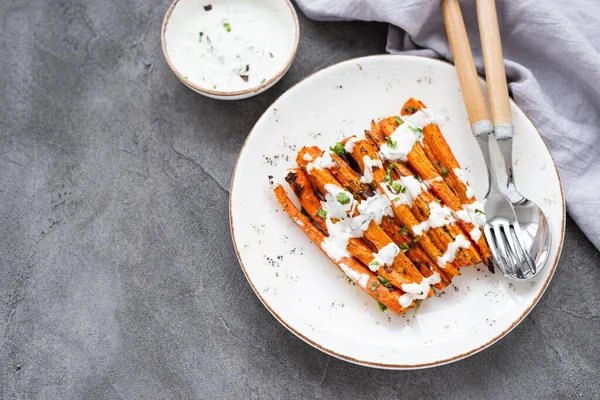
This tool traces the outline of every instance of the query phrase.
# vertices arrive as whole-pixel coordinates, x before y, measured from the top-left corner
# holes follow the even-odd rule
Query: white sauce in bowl
[[[274,77],[285,68],[293,51],[295,37],[286,18],[292,19],[291,14],[282,19],[281,5],[287,8],[286,2],[265,0],[259,1],[221,0],[213,2],[209,0],[179,0],[166,26],[165,36],[167,52],[172,63],[179,73],[187,82],[204,89],[222,92],[242,91],[258,86]]]

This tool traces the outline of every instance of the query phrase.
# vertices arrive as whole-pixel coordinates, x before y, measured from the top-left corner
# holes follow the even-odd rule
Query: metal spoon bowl
[[[522,196],[516,188],[513,181],[510,181],[508,188],[508,197],[511,201],[514,207],[515,213],[521,227],[524,249],[529,252],[535,263],[536,267],[536,273],[528,278],[535,276],[542,270],[549,256],[551,244],[551,236],[547,218],[539,206],[534,202]]]

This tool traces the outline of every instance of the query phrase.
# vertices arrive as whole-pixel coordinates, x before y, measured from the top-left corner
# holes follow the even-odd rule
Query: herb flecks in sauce
[[[284,61],[273,55],[286,54],[291,50],[292,43],[288,40],[272,41],[272,37],[283,37],[286,32],[285,27],[273,16],[268,7],[250,2],[241,2],[237,4],[201,4],[194,10],[190,10],[185,18],[175,16],[165,34],[171,47],[178,46],[179,50],[169,51],[172,60],[178,71],[188,72],[189,81],[210,90],[216,84],[221,91],[233,91],[244,90],[267,82],[281,71]]]

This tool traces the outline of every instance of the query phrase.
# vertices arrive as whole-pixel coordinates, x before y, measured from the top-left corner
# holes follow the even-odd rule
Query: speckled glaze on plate
[[[241,266],[250,284],[263,303],[280,322],[304,341],[327,353],[348,361],[374,367],[397,369],[411,369],[435,366],[465,358],[489,346],[512,330],[533,308],[548,285],[555,270],[562,246],[565,217],[564,199],[558,174],[551,156],[536,128],[515,104],[511,103],[516,134],[514,141],[515,174],[520,191],[541,206],[548,217],[554,243],[546,267],[532,282],[516,283],[488,272],[485,267],[464,268],[451,287],[424,302],[416,319],[410,311],[404,317],[381,311],[374,300],[348,280],[344,275],[301,231],[281,209],[268,185],[267,175],[275,175],[281,182],[286,169],[293,166],[296,153],[303,145],[315,145],[326,148],[345,136],[361,132],[368,127],[371,119],[398,114],[403,102],[411,96],[420,99],[433,111],[445,115],[441,129],[480,199],[487,187],[485,165],[476,141],[471,135],[455,68],[448,63],[420,57],[382,55],[351,60],[326,68],[307,78],[283,94],[261,117],[249,135],[239,156],[231,185],[230,218],[233,240]]]

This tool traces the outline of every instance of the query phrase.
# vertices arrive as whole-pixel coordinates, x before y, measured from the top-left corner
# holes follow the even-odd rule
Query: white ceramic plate
[[[403,369],[434,366],[464,358],[490,345],[505,335],[521,321],[538,301],[554,273],[562,245],[565,216],[564,201],[559,178],[551,155],[533,124],[515,104],[511,103],[516,134],[514,141],[515,175],[521,192],[541,206],[548,217],[553,238],[553,245],[546,267],[533,281],[522,283],[510,282],[498,274],[493,275],[484,267],[466,268],[442,294],[424,301],[415,319],[411,310],[404,316],[379,311],[377,302],[348,281],[344,275],[301,231],[281,209],[269,187],[267,174],[281,179],[286,169],[293,166],[296,153],[304,145],[316,145],[326,149],[344,136],[364,132],[372,119],[397,114],[409,96],[422,100],[430,110],[446,115],[441,129],[479,197],[485,193],[487,182],[484,162],[476,141],[471,135],[455,68],[447,63],[422,57],[385,55],[350,60],[322,70],[301,82],[281,96],[261,117],[249,135],[239,157],[231,185],[230,218],[233,240],[242,267],[253,289],[272,314],[298,337],[327,353],[349,361],[375,367]]]

